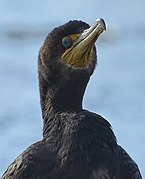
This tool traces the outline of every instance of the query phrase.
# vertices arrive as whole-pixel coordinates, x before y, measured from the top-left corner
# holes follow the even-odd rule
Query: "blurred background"
[[[6,169],[11,162],[25,149],[31,144],[42,139],[42,121],[39,100],[39,94],[37,72],[37,61],[38,51],[46,36],[53,28],[73,19],[80,19],[92,24],[99,17],[104,18],[107,24],[107,31],[100,38],[97,44],[98,54],[98,65],[95,72],[90,81],[85,94],[84,107],[91,111],[98,113],[107,119],[112,125],[118,141],[128,152],[138,164],[142,174],[145,178],[145,0],[140,0],[136,1],[128,0],[117,1],[111,0],[107,2],[106,0],[85,0],[81,1],[77,0],[70,1],[66,0],[59,1],[41,0],[27,0],[23,1],[19,0],[0,0],[0,176]]]

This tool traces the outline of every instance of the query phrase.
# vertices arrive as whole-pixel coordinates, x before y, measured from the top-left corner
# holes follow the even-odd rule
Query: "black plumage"
[[[141,176],[138,167],[128,154],[118,145],[114,134],[108,121],[99,115],[93,113],[82,109],[82,104],[83,96],[88,82],[92,73],[93,73],[97,60],[96,53],[96,49],[93,45],[93,50],[91,56],[91,60],[87,67],[83,68],[77,68],[72,65],[67,64],[61,60],[62,55],[66,50],[62,44],[62,39],[67,36],[74,34],[81,34],[84,30],[89,28],[89,25],[81,21],[71,21],[53,30],[47,37],[39,52],[38,67],[41,105],[43,120],[43,140],[32,145],[27,149],[11,164],[3,175],[2,179],[141,179]]]

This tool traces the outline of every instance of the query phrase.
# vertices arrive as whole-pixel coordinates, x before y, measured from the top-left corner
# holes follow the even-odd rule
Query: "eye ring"
[[[68,36],[66,38],[65,36],[62,40],[62,45],[66,48],[70,48],[71,47],[73,43],[72,39]]]

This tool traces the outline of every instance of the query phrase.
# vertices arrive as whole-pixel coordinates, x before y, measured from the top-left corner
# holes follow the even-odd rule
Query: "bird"
[[[141,179],[142,177],[138,166],[126,151],[117,143],[117,139],[113,131],[110,123],[102,116],[84,109],[82,103],[86,87],[96,67],[97,61],[97,52],[95,44],[98,38],[106,29],[106,25],[104,19],[98,18],[92,26],[89,26],[86,22],[79,20],[72,20],[53,29],[47,36],[42,46],[39,51],[38,58],[38,71],[40,98],[40,103],[42,112],[43,124],[43,139],[33,144],[20,154],[8,168],[3,175],[1,179]]]

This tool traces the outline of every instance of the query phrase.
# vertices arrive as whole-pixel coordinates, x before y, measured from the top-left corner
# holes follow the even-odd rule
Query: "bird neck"
[[[56,82],[56,81],[51,82],[45,79],[44,78],[41,74],[39,74],[39,78],[40,96],[40,100],[41,104],[42,114],[44,121],[47,117],[47,121],[48,119],[49,113],[52,111],[60,112],[61,111],[75,111],[82,110],[82,102],[83,98],[87,83],[89,79],[87,78],[84,80],[77,79],[77,77],[71,78],[71,80],[64,80],[64,81],[60,79]]]

